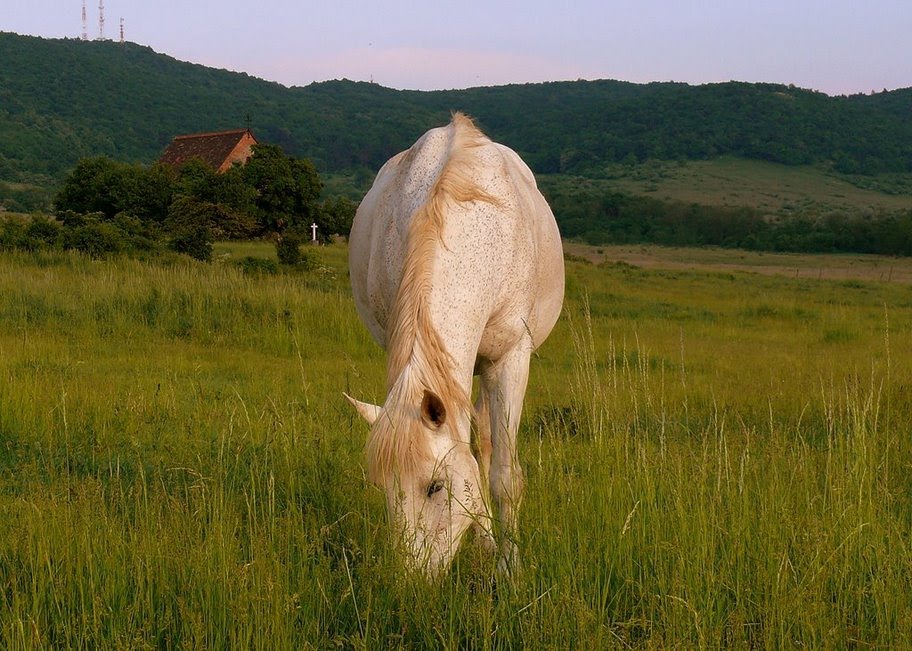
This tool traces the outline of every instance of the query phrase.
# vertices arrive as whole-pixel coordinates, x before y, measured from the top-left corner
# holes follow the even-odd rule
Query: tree
[[[201,201],[215,203],[215,189],[217,172],[199,158],[193,158],[181,165],[178,174],[178,180],[176,188],[176,193],[183,196],[194,197]]]
[[[213,233],[213,224],[218,222],[220,215],[219,207],[215,204],[198,200],[192,197],[180,196],[171,204],[165,226],[170,236],[169,246],[176,251],[204,261],[211,259],[214,238]]]
[[[277,257],[282,264],[294,266],[298,264],[301,260],[301,247],[303,239],[296,230],[288,230],[276,240],[276,251]]]
[[[156,163],[145,169],[141,179],[142,181],[136,189],[134,195],[135,201],[131,207],[135,216],[144,222],[153,222],[161,225],[167,217],[169,208],[174,198],[177,184],[177,173],[169,166]]]
[[[319,228],[319,232],[324,236],[336,234],[346,236],[350,233],[352,224],[358,204],[342,196],[337,196],[326,200],[321,204],[319,217],[315,220]]]
[[[304,227],[317,218],[319,210],[317,203],[323,185],[313,164],[309,160],[287,157],[278,145],[254,145],[254,154],[241,169],[243,178],[256,192],[255,206],[260,227],[266,231],[278,231],[285,227]]]
[[[147,168],[142,166],[115,161],[106,157],[82,158],[69,175],[54,200],[57,212],[71,211],[79,214],[100,213],[109,221],[123,211],[145,220],[161,223],[165,218],[174,192],[175,175],[167,168],[157,165]]]
[[[81,159],[67,178],[55,200],[58,215],[67,214],[82,215],[97,213],[102,221],[110,221],[121,215],[133,217],[152,230],[163,228],[173,234],[185,235],[205,227],[208,238],[239,238],[288,229],[306,230],[314,220],[319,224],[322,233],[348,233],[355,205],[346,199],[327,202],[323,208],[318,203],[323,184],[312,162],[286,156],[278,146],[258,144],[254,155],[246,166],[236,166],[220,174],[198,159],[187,162],[177,172],[166,166],[156,164],[149,167],[118,162],[105,157]]]
[[[123,201],[123,180],[121,172],[122,165],[104,156],[81,159],[67,178],[54,200],[57,211],[71,211],[84,214],[94,212],[100,212],[110,219],[118,212]]]
[[[196,202],[198,213],[200,205],[205,205],[205,211],[209,216],[207,222],[214,236],[220,238],[238,238],[249,237],[257,230],[255,201],[257,192],[247,184],[240,167],[234,167],[220,174],[198,159],[192,159],[181,167],[174,201],[191,199]],[[181,210],[187,210],[185,205]]]

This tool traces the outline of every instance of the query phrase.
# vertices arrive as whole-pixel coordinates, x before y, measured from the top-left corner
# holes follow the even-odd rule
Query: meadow
[[[520,443],[527,483],[519,524],[522,569],[510,579],[494,574],[494,560],[467,544],[449,574],[433,585],[404,575],[390,543],[382,494],[365,481],[362,448],[367,430],[341,396],[343,390],[372,403],[383,400],[385,357],[356,317],[348,288],[345,246],[321,247],[316,270],[273,273],[246,272],[232,261],[246,255],[272,256],[269,244],[218,245],[213,264],[183,260],[95,260],[76,254],[0,253],[0,646],[7,649],[70,648],[278,649],[283,648],[811,648],[912,647],[912,285],[894,282],[778,276],[714,269],[647,269],[624,263],[567,262],[567,303],[558,327],[533,360]]]
[[[562,175],[545,175],[542,181],[544,188],[566,185],[571,193],[579,187],[602,188],[665,200],[716,206],[748,206],[769,214],[786,216],[796,214],[824,214],[835,211],[866,214],[905,210],[911,207],[912,179],[906,174],[888,174],[861,176],[839,174],[819,165],[787,165],[723,155],[709,160],[677,161],[652,160],[633,165],[609,164],[599,180]]]

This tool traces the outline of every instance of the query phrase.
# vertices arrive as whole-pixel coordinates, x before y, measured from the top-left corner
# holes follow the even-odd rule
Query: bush
[[[32,251],[43,250],[78,250],[96,258],[123,251],[153,250],[157,247],[153,237],[139,221],[125,215],[120,215],[113,221],[108,221],[99,213],[84,215],[71,212],[62,212],[56,221],[41,215],[34,215],[27,221],[7,220],[0,227],[0,249],[16,249]]]
[[[197,200],[191,197],[181,196],[174,200],[169,209],[165,227],[172,234],[168,245],[174,251],[186,254],[198,260],[207,261],[211,260],[214,238],[212,226],[218,219],[219,208],[214,204]]]
[[[278,259],[280,263],[293,266],[299,264],[302,258],[301,249],[302,239],[299,234],[293,231],[287,231],[278,238],[275,245]]]
[[[5,219],[0,227],[0,250],[27,249],[26,227],[22,222],[11,219]]]
[[[41,215],[34,215],[25,230],[25,234],[27,238],[39,244],[41,248],[52,248],[57,246],[61,235],[61,225]]]
[[[313,250],[307,249],[301,251],[300,259],[297,266],[299,269],[307,271],[315,269],[319,266],[319,261],[317,256]]]
[[[112,222],[113,226],[121,232],[126,248],[132,251],[152,251],[159,248],[158,241],[158,233],[148,225],[136,217],[123,213],[119,213]]]
[[[63,230],[63,248],[77,250],[96,258],[119,252],[125,248],[123,233],[112,224],[99,222],[92,220],[74,228]]]
[[[198,260],[205,261],[211,260],[213,248],[213,240],[211,232],[206,226],[199,226],[193,229],[188,229],[173,235],[169,243],[169,247],[176,252],[185,254]]]
[[[250,256],[246,256],[237,263],[245,274],[255,275],[256,274],[276,274],[278,271],[278,265],[274,260]]]

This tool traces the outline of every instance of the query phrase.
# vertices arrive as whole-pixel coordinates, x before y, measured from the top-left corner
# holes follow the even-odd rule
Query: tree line
[[[472,114],[491,137],[514,148],[538,174],[560,173],[588,178],[609,178],[611,166],[653,160],[707,159],[726,154],[787,164],[817,164],[851,175],[853,183],[878,182],[890,170],[906,180],[912,172],[912,89],[839,98],[785,85],[732,83],[692,86],[676,83],[634,84],[612,80],[544,83],[433,92],[402,91],[342,80],[289,88],[241,74],[180,62],[137,44],[43,39],[0,32],[0,158],[0,206],[26,213],[56,205],[59,226],[92,230],[131,220],[151,233],[136,241],[153,241],[195,223],[206,223],[205,237],[258,236],[280,230],[296,220],[317,221],[322,233],[344,232],[355,204],[343,199],[319,202],[320,178],[302,162],[304,155],[323,171],[345,172],[365,185],[387,158],[410,145],[425,129],[445,123],[454,107]],[[566,236],[593,242],[651,241],[669,244],[709,244],[790,250],[905,251],[907,214],[857,217],[836,212],[822,216],[773,219],[751,208],[724,208],[676,203],[605,191],[551,199]],[[203,167],[190,165],[178,173],[140,162],[154,160],[174,134],[234,127],[250,113],[252,130],[290,156],[262,153],[253,167],[218,176]],[[265,182],[272,173],[287,179],[283,189]],[[94,218],[97,224],[66,218],[71,213]]]
[[[912,256],[912,210],[861,216],[837,211],[817,216],[772,217],[750,207],[728,207],[669,201],[605,190],[585,191],[577,188],[571,194],[553,190],[543,190],[558,219],[562,236],[595,244],[653,243],[671,246],[713,246],[754,250],[815,253],[844,252]]]
[[[649,160],[702,159],[730,155],[789,164],[823,164],[845,173],[912,172],[912,89],[839,97],[779,84],[724,83],[695,86],[678,83],[635,84],[609,80],[544,83],[430,92],[400,91],[365,82],[331,81],[292,89],[241,74],[180,62],[137,44],[44,39],[0,33],[0,143],[0,179],[19,181],[61,178],[79,158],[101,154],[121,160],[152,161],[175,134],[237,127],[249,113],[254,132],[293,155],[311,158],[321,170],[333,172],[366,168],[373,171],[429,128],[445,123],[454,108],[472,114],[490,137],[515,149],[537,173],[563,173],[599,177],[607,164]]]
[[[66,177],[54,199],[56,220],[33,218],[29,223],[5,220],[0,245],[9,248],[76,248],[95,255],[123,250],[151,250],[162,244],[201,259],[209,259],[215,239],[247,239],[274,235],[287,244],[301,241],[315,222],[321,238],[348,233],[357,204],[341,196],[320,201],[323,182],[311,161],[287,156],[277,145],[257,144],[249,161],[219,174],[199,159],[192,159],[177,169],[158,163],[149,166],[119,161],[104,156],[81,159]]]
[[[269,236],[276,239],[279,259],[294,264],[299,260],[299,244],[309,237],[309,224],[316,223],[321,237],[348,234],[357,205],[343,196],[320,201],[323,183],[312,162],[287,156],[278,145],[255,145],[254,154],[245,166],[235,166],[220,175],[197,158],[176,169],[160,164],[145,166],[97,156],[80,160],[66,178],[55,198],[56,220],[34,217],[28,222],[5,220],[0,231],[0,248],[74,248],[95,256],[118,251],[150,251],[162,246],[202,259],[209,259],[215,239],[243,239]],[[594,244],[651,243],[675,246],[714,246],[760,250],[806,252],[847,252],[912,256],[912,210],[864,215],[834,211],[821,215],[771,216],[751,207],[727,207],[661,200],[602,188],[546,183],[541,187],[557,218],[562,236]]]

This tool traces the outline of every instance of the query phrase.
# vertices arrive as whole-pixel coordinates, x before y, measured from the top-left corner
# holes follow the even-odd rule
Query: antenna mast
[[[124,44],[125,41],[124,36],[124,20],[122,16],[120,19],[120,44]]]
[[[104,40],[104,24],[105,20],[104,17],[104,0],[99,0],[99,33],[98,40]]]
[[[85,0],[83,0],[82,7],[82,41],[88,41],[87,23],[87,19],[86,4]]]

